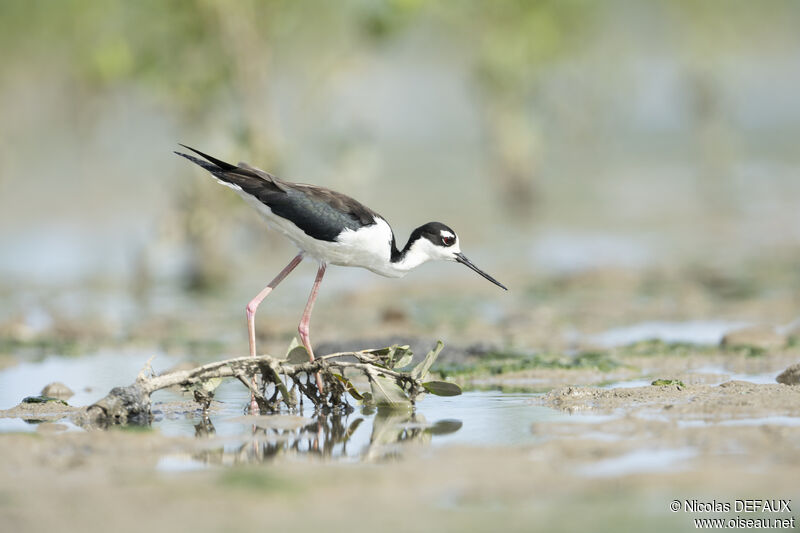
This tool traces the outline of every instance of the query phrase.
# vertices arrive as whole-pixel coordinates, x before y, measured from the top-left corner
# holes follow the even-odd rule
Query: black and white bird
[[[299,248],[299,252],[292,260],[265,288],[248,303],[246,310],[251,355],[256,356],[254,317],[259,303],[307,256],[318,261],[319,269],[298,328],[301,341],[308,352],[310,359],[314,359],[309,333],[310,317],[320,284],[328,264],[362,267],[382,276],[400,278],[423,263],[433,260],[455,261],[465,265],[496,285],[506,290],[505,286],[473,264],[460,250],[459,238],[451,228],[439,222],[430,222],[415,229],[403,249],[398,249],[393,231],[384,218],[359,202],[341,193],[318,186],[287,182],[245,163],[235,165],[222,161],[185,145],[180,145],[205,159],[205,161],[181,152],[174,152],[208,171],[222,184],[233,189],[260,213],[274,229],[280,232]],[[317,375],[317,384],[322,392],[321,380]]]

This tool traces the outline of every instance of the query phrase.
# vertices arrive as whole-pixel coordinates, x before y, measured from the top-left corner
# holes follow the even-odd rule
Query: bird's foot
[[[249,409],[249,413],[252,415],[260,415],[260,409],[254,395],[255,394],[251,394],[251,399]]]

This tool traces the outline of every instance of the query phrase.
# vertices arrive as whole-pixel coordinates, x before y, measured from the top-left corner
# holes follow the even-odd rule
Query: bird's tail
[[[185,158],[210,172],[221,184],[253,194],[258,190],[262,189],[265,185],[270,188],[285,191],[286,187],[281,181],[270,174],[254,167],[242,163],[238,166],[223,161],[185,145],[179,144],[206,159],[205,161],[184,153],[176,151],[174,153]]]
[[[191,155],[176,151],[174,153],[191,161],[201,167],[216,175],[226,171],[237,170],[236,166],[208,155],[186,145],[181,144],[179,145],[199,155],[208,161],[203,161]]]

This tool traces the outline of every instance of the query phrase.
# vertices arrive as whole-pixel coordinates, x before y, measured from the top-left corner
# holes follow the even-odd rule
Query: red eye
[[[442,242],[445,246],[449,246],[455,243],[455,236],[442,236]]]

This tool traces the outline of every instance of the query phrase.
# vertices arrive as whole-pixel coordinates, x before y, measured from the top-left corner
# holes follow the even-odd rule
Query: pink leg
[[[298,327],[298,331],[303,345],[308,352],[311,361],[315,360],[309,337],[309,326],[312,309],[319,290],[319,286],[326,271],[326,264],[322,263],[320,266],[300,323]],[[323,391],[323,385],[319,373],[316,373],[316,380],[317,386],[321,394]]]
[[[255,330],[254,319],[256,311],[259,305],[263,300],[288,274],[292,272],[303,259],[303,254],[299,253],[259,294],[248,303],[246,310],[249,338],[250,355],[254,357],[257,356],[255,340]],[[254,395],[251,394],[251,413],[257,413],[258,409]],[[253,385],[256,385],[255,377],[253,377]]]

